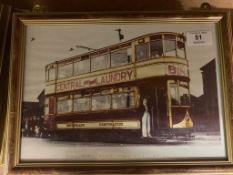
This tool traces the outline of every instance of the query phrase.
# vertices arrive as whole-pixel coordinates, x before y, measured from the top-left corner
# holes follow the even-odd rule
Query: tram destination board
[[[9,156],[13,167],[53,167],[59,165],[64,167],[75,166],[103,166],[111,164],[115,166],[158,165],[216,165],[232,163],[230,138],[231,96],[230,90],[231,78],[230,66],[232,66],[230,53],[228,16],[227,12],[210,13],[206,12],[194,12],[190,14],[183,13],[183,17],[177,19],[177,13],[159,15],[159,13],[132,13],[104,15],[98,14],[73,14],[51,15],[15,14],[14,19],[13,44],[11,67],[11,80],[9,112],[10,118],[14,119],[15,123],[9,122],[8,128],[16,127],[16,136],[10,138],[16,143],[13,156]]]

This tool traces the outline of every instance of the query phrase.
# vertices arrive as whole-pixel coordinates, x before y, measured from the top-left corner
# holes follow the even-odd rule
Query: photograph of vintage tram
[[[94,50],[86,53],[62,60],[56,61],[46,66],[45,110],[45,122],[52,134],[59,136],[64,136],[68,139],[73,137],[73,139],[94,140],[130,140],[136,142],[142,137],[152,137],[156,136],[161,137],[182,136],[190,138],[193,131],[193,124],[190,114],[191,109],[189,87],[189,66],[186,58],[184,44],[185,38],[182,34],[176,33],[163,32],[148,34],[117,44]]]
[[[27,29],[24,82],[21,125],[21,160],[53,160],[60,161],[93,160],[145,160],[149,159],[158,160],[179,158],[192,159],[197,157],[206,158],[212,157],[221,158],[226,156],[225,149],[223,126],[223,118],[221,112],[221,97],[218,83],[219,71],[219,50],[217,42],[216,28],[214,24],[143,24],[137,23],[133,24],[82,24],[70,26],[32,26]]]

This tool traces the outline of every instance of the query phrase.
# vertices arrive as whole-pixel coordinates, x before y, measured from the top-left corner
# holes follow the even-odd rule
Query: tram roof
[[[158,32],[154,33],[151,33],[139,36],[126,41],[114,44],[107,46],[101,48],[95,49],[92,51],[90,51],[80,54],[74,56],[59,60],[60,61],[55,61],[47,65],[46,67],[51,65],[56,64],[68,62],[73,60],[74,59],[79,60],[80,58],[80,57],[84,56],[89,55],[100,52],[101,51],[103,51],[107,49],[113,48],[117,46],[120,46],[125,45],[132,42],[136,40],[139,40],[146,37],[149,37],[157,35],[167,34],[183,36],[184,38],[183,34],[172,32]]]

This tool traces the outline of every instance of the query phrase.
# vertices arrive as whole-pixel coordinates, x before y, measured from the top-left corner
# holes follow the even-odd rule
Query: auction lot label
[[[212,45],[212,32],[210,31],[191,31],[193,32],[188,32],[186,33],[187,41],[187,45],[190,46],[197,46]]]

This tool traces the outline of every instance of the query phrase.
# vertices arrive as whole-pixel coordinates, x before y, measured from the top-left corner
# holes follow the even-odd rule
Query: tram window
[[[94,111],[99,110],[105,110],[110,109],[111,100],[111,96],[109,95],[100,95],[96,96],[93,96],[92,99],[92,104],[91,102],[92,106],[92,110]]]
[[[118,66],[126,64],[130,62],[131,57],[131,53],[129,53],[129,49],[125,48],[123,49],[121,49],[111,53],[111,66]]]
[[[128,104],[127,102],[128,98],[128,94],[126,93],[119,93],[117,94],[113,94],[112,97],[112,108],[115,109],[127,108],[128,107],[127,104]]]
[[[179,89],[179,95],[180,101],[180,105],[189,105],[190,103],[190,101],[188,89],[187,87],[180,86]]]
[[[179,104],[178,91],[178,85],[176,84],[170,84],[170,89],[171,103],[173,105],[178,105]]]
[[[55,110],[56,106],[55,108],[56,98],[54,96],[50,96],[52,97],[49,97],[49,106],[48,104],[49,110],[49,114],[55,114]]]
[[[130,108],[135,106],[135,93],[131,91],[130,93],[131,88],[125,88],[121,90],[124,90],[122,91],[124,92],[120,91],[122,93],[117,93],[112,95],[112,109],[119,109],[126,108]]]
[[[58,115],[59,113],[63,113],[72,112],[72,100],[73,99],[69,98],[69,96],[66,96],[62,97],[58,97],[57,100],[57,111]]]
[[[48,81],[55,80],[55,69],[53,66],[52,68],[48,68],[46,72],[46,80]]]
[[[58,78],[63,78],[72,76],[73,68],[73,64],[69,63],[70,64],[62,64],[58,65]]]
[[[144,44],[140,44],[136,46],[136,59],[138,60],[149,59],[149,44],[147,43],[142,43]]]
[[[92,57],[91,62],[91,71],[101,70],[102,69],[109,68],[110,66],[110,54],[105,54],[107,55],[96,56],[98,57]]]
[[[164,36],[164,53],[165,51],[164,55],[167,56],[176,56],[176,36],[174,35],[167,34],[165,35]]]
[[[177,56],[181,58],[185,58],[185,45],[183,39],[181,37],[177,37]]]
[[[74,111],[81,111],[79,112],[83,111],[87,111],[90,110],[90,97],[85,97],[81,98],[78,98],[74,99]]]
[[[44,114],[47,115],[49,114],[49,98],[45,98],[44,110]]]
[[[189,105],[190,103],[190,98],[188,88],[188,83],[186,82],[182,82],[180,81],[178,86],[178,82],[176,83],[174,83],[170,84],[170,88],[171,104],[174,105]]]
[[[150,50],[151,48],[151,57],[161,57],[163,54],[163,47],[162,40],[154,40],[156,41],[151,41],[150,46],[151,46]]]
[[[86,60],[82,60],[74,63],[74,75],[78,75],[90,72],[90,59],[84,59]]]

